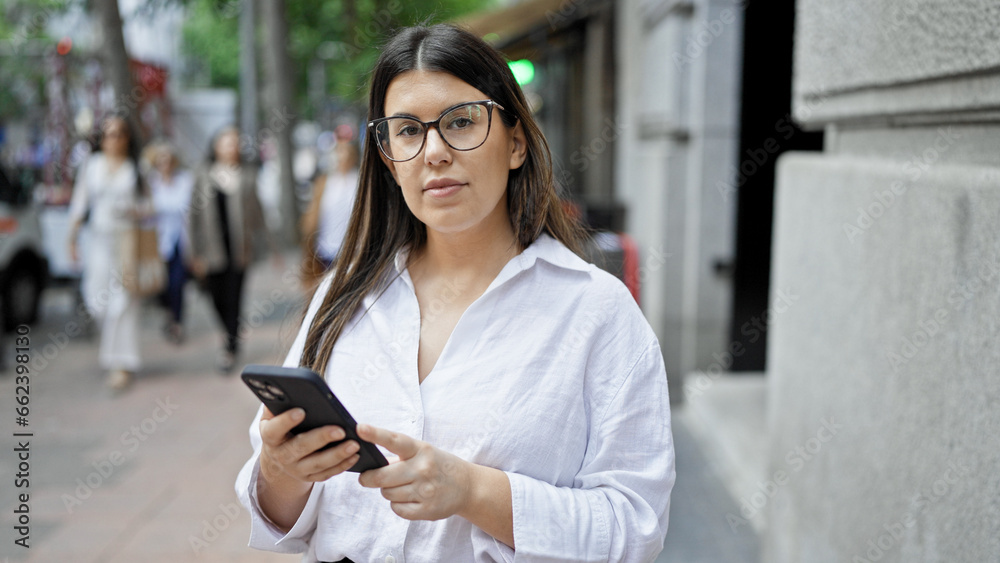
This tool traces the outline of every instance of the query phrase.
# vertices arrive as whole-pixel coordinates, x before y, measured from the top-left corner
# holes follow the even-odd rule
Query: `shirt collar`
[[[554,266],[584,272],[589,270],[591,265],[572,252],[560,242],[544,232],[526,249],[520,254],[511,259],[503,270],[515,269],[515,273],[529,269],[540,259]],[[410,248],[404,248],[397,252],[394,261],[394,267],[397,273],[402,273],[406,269]]]
[[[523,252],[511,261],[521,261],[520,270],[525,270],[530,268],[540,259],[550,264],[561,268],[585,272],[590,270],[591,265],[575,254],[559,241],[547,234],[543,233]]]
[[[522,272],[531,268],[540,260],[557,267],[580,272],[587,272],[594,267],[575,254],[560,242],[549,235],[543,233],[526,249],[520,254],[511,259],[482,294],[486,295],[515,277]],[[386,281],[391,285],[394,277],[400,279],[411,291],[415,291],[407,269],[407,262],[409,254],[409,247],[397,251],[394,261],[395,276],[389,276]],[[366,310],[372,307],[382,292],[377,292],[367,294],[363,300],[363,306]]]
[[[396,273],[400,274],[406,269],[408,257],[410,251],[409,247],[405,247],[397,252],[394,261],[394,266]]]

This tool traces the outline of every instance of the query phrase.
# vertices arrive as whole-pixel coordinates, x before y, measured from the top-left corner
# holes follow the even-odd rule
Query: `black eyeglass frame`
[[[494,106],[505,112],[504,107],[495,101],[488,99],[486,100],[463,102],[445,109],[435,121],[425,122],[409,117],[396,115],[379,118],[367,123],[375,140],[380,152],[388,159],[393,162],[405,162],[416,158],[421,152],[426,144],[427,135],[431,127],[436,128],[441,139],[451,148],[458,151],[470,151],[479,148],[488,138],[492,124],[492,111]],[[440,122],[446,115],[466,105],[487,105],[488,127],[482,142],[474,147],[463,149],[453,146],[442,132],[440,126]],[[421,145],[412,157],[402,159],[395,159],[387,154],[378,138],[377,125],[392,119],[407,119],[420,124],[424,130]]]

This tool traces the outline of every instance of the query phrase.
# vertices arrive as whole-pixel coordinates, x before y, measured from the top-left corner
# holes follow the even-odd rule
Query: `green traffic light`
[[[518,84],[523,86],[532,82],[534,78],[535,71],[533,63],[529,60],[525,59],[507,62]]]

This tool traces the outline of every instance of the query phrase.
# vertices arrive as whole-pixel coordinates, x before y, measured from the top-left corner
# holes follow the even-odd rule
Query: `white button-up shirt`
[[[92,234],[107,235],[119,235],[134,224],[128,213],[135,209],[137,201],[137,172],[131,160],[125,160],[113,173],[109,169],[109,164],[105,155],[100,152],[90,155],[77,172],[77,176],[68,214],[72,220],[80,220],[90,211],[87,226]]]
[[[173,256],[177,244],[185,238],[185,225],[188,211],[190,207],[194,180],[193,174],[185,170],[176,170],[169,182],[157,171],[149,174],[149,181],[152,193],[152,202],[157,216],[157,229],[160,255],[166,260]],[[186,241],[182,243],[182,248],[186,245]]]
[[[380,298],[369,297],[338,339],[324,378],[356,420],[404,433],[475,463],[504,470],[511,483],[515,551],[457,515],[438,521],[408,521],[396,515],[377,489],[361,488],[354,473],[342,473],[314,486],[302,514],[287,534],[280,531],[261,512],[256,499],[260,447],[259,411],[249,430],[254,453],[239,474],[235,490],[252,515],[250,547],[288,553],[307,552],[305,561],[394,561],[401,563],[484,561],[652,561],[662,548],[675,472],[666,373],[657,339],[626,287],[611,275],[580,259],[555,239],[544,235],[505,266],[489,287],[461,316],[432,371],[418,384],[417,356],[421,314],[402,252],[396,261],[396,275]],[[330,282],[326,278],[315,295],[284,365],[297,367],[308,327]],[[443,304],[457,295],[457,289],[437,297]],[[423,317],[436,314],[433,299]]]
[[[331,260],[337,256],[345,238],[356,195],[358,180],[358,173],[356,169],[344,174],[332,170],[328,175],[320,202],[320,208],[316,244],[316,251],[321,258]]]

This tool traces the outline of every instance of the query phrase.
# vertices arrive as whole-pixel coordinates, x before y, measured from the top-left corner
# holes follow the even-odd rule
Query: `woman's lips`
[[[437,187],[425,188],[424,193],[436,198],[444,198],[453,195],[467,184],[458,183]]]

